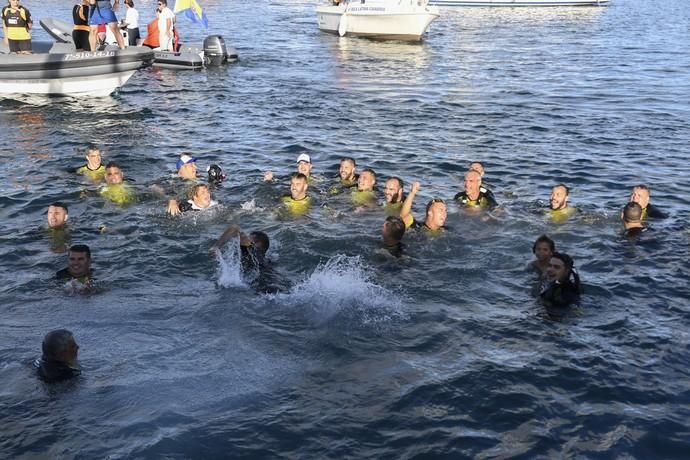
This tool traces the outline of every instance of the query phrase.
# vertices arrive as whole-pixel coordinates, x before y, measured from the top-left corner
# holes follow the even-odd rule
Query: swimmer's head
[[[68,270],[71,275],[75,277],[79,277],[87,275],[90,271],[91,257],[91,252],[89,246],[82,244],[78,244],[70,247],[68,255]]]
[[[481,184],[481,176],[476,170],[470,170],[465,173],[464,180],[464,190],[469,199],[475,200],[479,197]]]
[[[363,170],[358,179],[358,190],[362,192],[368,192],[373,191],[376,181],[376,174],[373,169],[367,168]]]
[[[569,279],[574,267],[574,261],[570,256],[564,253],[554,252],[550,260],[546,273],[546,277],[548,281],[555,281],[564,282]]]
[[[115,185],[123,182],[124,178],[122,170],[119,164],[111,161],[106,165],[106,169],[105,178],[107,184]]]
[[[178,172],[178,175],[184,179],[196,179],[197,167],[196,163],[197,158],[192,156],[188,154],[182,154],[176,163],[176,167]]]
[[[544,262],[548,261],[552,256],[555,251],[555,244],[552,239],[545,235],[540,235],[537,239],[533,245],[532,250],[538,260]]]
[[[68,219],[68,210],[67,205],[60,202],[55,202],[48,206],[47,216],[47,220],[49,228],[56,228],[61,226],[65,224]]]
[[[404,185],[402,180],[399,178],[394,176],[389,178],[386,182],[384,191],[386,203],[398,203],[402,201],[403,189]]]
[[[444,199],[434,198],[426,205],[426,218],[425,222],[426,226],[433,230],[436,230],[444,226],[447,216],[447,207]]]
[[[309,155],[305,153],[301,153],[297,159],[297,171],[303,174],[307,177],[309,177],[311,172],[312,166],[311,159]]]
[[[290,190],[292,199],[296,200],[300,200],[305,198],[308,187],[308,179],[304,174],[300,173],[294,173],[291,175]]]
[[[350,157],[346,157],[341,159],[340,163],[339,172],[340,179],[344,181],[351,181],[354,179],[356,167],[356,163],[354,159]]]
[[[469,165],[469,170],[473,170],[479,173],[481,177],[483,177],[485,173],[484,165],[480,162],[476,161],[475,162],[471,162]]]
[[[266,233],[260,231],[257,231],[250,233],[249,238],[251,242],[255,257],[256,257],[262,260],[269,249],[270,245],[269,238]]]
[[[560,210],[566,208],[569,194],[569,188],[564,184],[559,184],[553,187],[550,198],[550,206],[551,210]]]
[[[405,231],[405,225],[403,221],[400,217],[396,216],[388,216],[384,222],[382,230],[382,236],[384,241],[393,243],[397,243],[401,241],[404,235]]]
[[[637,223],[641,222],[643,213],[642,208],[637,202],[631,201],[625,205],[621,214],[622,220],[626,223]]]
[[[214,184],[218,184],[225,180],[226,176],[218,165],[214,164],[209,166],[207,171],[208,175],[208,181]]]
[[[75,365],[77,358],[79,346],[77,344],[71,331],[64,329],[60,329],[49,332],[45,336],[42,343],[42,359],[46,361],[63,363],[69,365]]]
[[[192,188],[191,193],[191,198],[195,205],[201,209],[205,209],[209,207],[211,203],[211,196],[210,191],[208,186],[204,184],[197,184]]]
[[[102,158],[100,150],[97,146],[93,144],[89,144],[86,150],[85,155],[86,161],[87,159],[88,166],[92,171],[100,167],[102,162]]]
[[[633,202],[638,203],[642,209],[646,209],[649,204],[650,198],[650,192],[649,187],[643,184],[638,185],[634,186],[631,194],[630,201]]]

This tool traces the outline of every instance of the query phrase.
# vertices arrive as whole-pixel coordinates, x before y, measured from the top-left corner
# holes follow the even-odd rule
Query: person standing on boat
[[[174,51],[173,45],[174,35],[173,29],[175,18],[174,14],[167,5],[167,0],[158,0],[158,11],[160,11],[158,26],[159,34],[159,43],[161,51]]]
[[[89,18],[90,32],[89,40],[91,50],[96,50],[98,41],[98,26],[101,24],[107,24],[114,36],[120,49],[125,49],[124,40],[119,30],[117,18],[114,11],[118,9],[119,4],[119,0],[116,0],[113,6],[110,0],[89,0],[90,7],[90,20]]]
[[[29,10],[19,4],[19,0],[8,0],[8,5],[2,9],[2,14],[4,38],[4,42],[8,45],[11,53],[24,54],[31,54],[32,51],[30,30],[33,25]]]
[[[74,6],[72,11],[74,26],[72,33],[72,37],[77,51],[91,51],[89,40],[90,31],[89,22],[89,5],[88,0],[80,0],[80,2]]]
[[[138,24],[139,18],[139,14],[135,7],[134,9],[134,4],[133,0],[124,0],[124,4],[125,4],[127,8],[126,15],[122,23],[121,27],[125,28],[127,29],[128,41],[129,46],[137,46],[137,41],[140,37],[140,33]]]

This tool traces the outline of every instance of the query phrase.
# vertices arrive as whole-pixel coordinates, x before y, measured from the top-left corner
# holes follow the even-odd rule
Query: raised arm
[[[246,234],[242,233],[240,227],[236,224],[230,224],[227,228],[216,242],[210,249],[212,253],[216,252],[230,240],[235,237],[239,234],[240,238],[240,245],[247,246],[251,243],[250,240]]]
[[[420,186],[419,182],[413,182],[411,186],[411,190],[407,195],[403,203],[400,214],[401,218],[405,224],[406,228],[410,227],[414,221],[414,218],[412,214],[412,207],[414,199],[416,194],[419,190]]]

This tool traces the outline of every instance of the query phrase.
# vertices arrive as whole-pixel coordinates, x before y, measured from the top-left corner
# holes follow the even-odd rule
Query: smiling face
[[[550,198],[550,206],[552,210],[558,210],[563,209],[567,207],[568,194],[567,189],[563,186],[560,185],[553,188]]]
[[[119,167],[115,166],[110,166],[112,167],[106,168],[106,176],[105,174],[106,183],[111,185],[120,184],[123,182],[123,175],[122,171]]]
[[[650,194],[648,189],[643,187],[634,187],[629,201],[639,204],[642,209],[646,209],[649,204],[650,198]]]
[[[90,258],[86,252],[70,251],[68,258],[68,270],[71,275],[75,277],[80,277],[84,276],[88,274],[90,270]]]
[[[385,188],[384,191],[386,203],[397,203],[402,201],[402,196],[403,190],[398,180],[396,179],[388,179],[385,184]]]
[[[308,177],[310,176],[312,165],[311,163],[304,161],[299,161],[297,165],[297,171],[302,174],[303,174]]]
[[[58,206],[50,205],[47,212],[47,220],[49,228],[54,228],[59,227],[65,224],[68,218],[67,211],[62,207]]]
[[[535,245],[534,252],[536,259],[541,263],[546,263],[551,257],[553,253],[551,249],[550,244],[547,242],[541,241],[543,242],[539,242]]]
[[[181,166],[178,171],[178,175],[184,179],[195,179],[197,174],[197,166],[195,161],[192,161]]]
[[[339,175],[342,181],[351,181],[354,179],[355,171],[355,165],[351,161],[347,160],[342,160],[340,164]]]
[[[87,150],[85,157],[87,161],[88,167],[89,169],[94,170],[98,169],[101,165],[102,161],[101,153],[97,148],[92,150]]]
[[[358,182],[358,190],[363,192],[367,192],[372,191],[375,184],[375,176],[369,171],[363,171],[359,177]]]

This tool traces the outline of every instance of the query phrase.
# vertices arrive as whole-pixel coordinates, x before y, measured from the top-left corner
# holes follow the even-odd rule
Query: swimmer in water
[[[470,170],[465,173],[464,182],[464,191],[455,195],[454,200],[461,204],[464,208],[469,210],[486,209],[490,210],[498,206],[498,205],[492,193],[482,186],[482,181],[480,173],[475,170]]]
[[[384,210],[387,215],[392,215],[399,216],[404,200],[404,183],[399,177],[393,176],[388,178],[385,184],[384,193],[385,199]]]
[[[638,203],[631,201],[624,207],[621,213],[621,217],[624,227],[624,237],[631,239],[638,238],[641,234],[647,230],[642,221],[643,209]]]
[[[302,174],[306,177],[309,184],[312,185],[316,181],[317,181],[316,177],[312,175],[312,163],[310,155],[306,153],[301,153],[297,158],[297,172]],[[264,172],[264,181],[268,182],[272,182],[275,178],[274,174],[271,170]]]
[[[308,178],[303,174],[298,172],[291,175],[290,186],[290,194],[282,196],[281,201],[289,213],[294,216],[298,216],[306,214],[309,210],[311,205],[311,198],[307,195],[308,185]]]
[[[340,193],[345,189],[349,189],[358,185],[359,176],[356,173],[356,161],[350,157],[346,157],[341,159],[339,168],[338,183],[329,190],[329,194],[334,195]]]
[[[105,178],[106,184],[100,188],[99,193],[102,197],[120,206],[136,201],[136,196],[130,185],[124,183],[124,175],[120,165],[112,161],[106,165],[105,171]]]
[[[35,361],[34,365],[37,369],[37,373],[39,378],[47,383],[54,383],[68,380],[80,375],[81,371],[77,364],[78,346],[72,333],[69,330],[63,329],[52,331],[45,335],[42,344],[42,357]]]
[[[68,214],[68,210],[67,205],[61,202],[55,202],[48,206],[47,215],[47,223],[49,229],[58,230],[63,230],[67,227]]]
[[[546,235],[540,235],[533,245],[532,251],[536,259],[529,263],[528,269],[538,273],[540,277],[544,277],[549,266],[551,258],[555,250],[555,242]]]
[[[480,192],[491,197],[495,201],[494,195],[489,186],[486,182],[484,178],[485,174],[485,168],[482,162],[474,161],[469,164],[468,170],[473,170],[479,173],[481,179]]]
[[[105,178],[106,169],[102,162],[102,158],[100,150],[95,144],[88,144],[85,155],[87,163],[76,170],[77,174],[83,174],[89,177],[94,182],[102,182]]]
[[[633,187],[630,198],[630,201],[639,204],[642,210],[641,220],[643,221],[648,218],[659,219],[664,219],[668,217],[667,215],[656,207],[650,204],[650,192],[649,187],[643,184],[640,184]]]
[[[578,212],[577,208],[568,205],[569,191],[571,190],[566,185],[561,183],[553,187],[550,197],[550,208],[548,213],[552,221],[556,223],[564,222],[570,217]]]
[[[200,211],[207,210],[216,206],[218,203],[211,199],[211,195],[209,187],[207,184],[196,184],[192,189],[190,195],[190,199],[180,202],[174,199],[169,200],[166,212],[172,216],[176,216],[182,213],[190,211]]]
[[[419,182],[413,182],[411,189],[404,202],[401,211],[400,216],[405,224],[406,228],[420,228],[433,234],[437,234],[446,230],[445,223],[447,216],[447,207],[445,201],[439,198],[435,198],[429,201],[426,207],[425,219],[424,224],[416,221],[411,211],[414,199],[420,188]]]
[[[366,167],[359,176],[358,180],[357,187],[352,189],[352,200],[355,205],[360,206],[376,206],[376,194],[374,189],[376,182],[376,174],[374,170]]]
[[[72,293],[85,293],[92,289],[94,281],[94,275],[91,266],[91,253],[90,249],[87,245],[79,244],[71,246],[68,253],[68,267],[57,272],[56,277],[58,280],[66,282],[65,289]]]
[[[401,257],[403,254],[403,248],[402,239],[404,235],[406,227],[402,219],[397,216],[388,216],[384,222],[382,229],[382,237],[385,250],[389,252],[393,256],[397,258]]]
[[[546,307],[565,308],[579,300],[581,291],[580,280],[579,276],[574,267],[574,263],[572,258],[566,254],[562,253],[554,252],[550,260],[546,273],[546,284],[539,295],[542,302]]]

